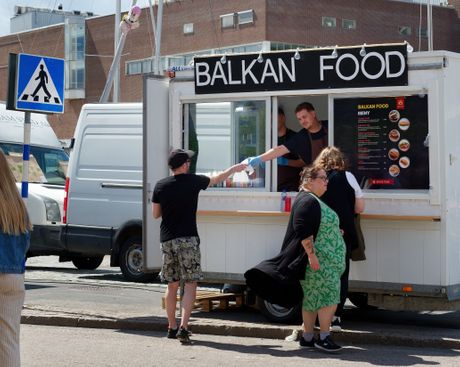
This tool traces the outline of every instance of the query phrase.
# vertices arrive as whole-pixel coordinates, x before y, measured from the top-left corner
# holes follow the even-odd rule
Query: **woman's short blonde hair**
[[[344,171],[346,168],[345,158],[343,154],[340,149],[334,146],[328,146],[322,150],[314,162],[314,165],[318,165],[327,171],[334,170]]]

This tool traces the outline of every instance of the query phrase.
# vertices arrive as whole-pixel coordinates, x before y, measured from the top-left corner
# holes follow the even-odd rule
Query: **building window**
[[[230,101],[186,104],[184,120],[184,128],[186,135],[185,148],[190,149],[197,152],[191,166],[191,172],[207,175],[211,175],[215,170],[220,171],[251,156],[256,156],[266,151],[266,101],[249,100],[243,101]],[[246,175],[241,175],[237,181],[236,175],[218,186],[225,188],[266,188],[266,169],[259,167],[253,180]]]
[[[424,38],[428,38],[427,31],[427,29],[425,28],[419,28],[417,34],[420,37]]]
[[[235,14],[233,13],[229,14],[223,15],[220,16],[221,22],[221,27],[222,29],[231,28],[235,28]]]
[[[336,18],[334,17],[322,17],[322,26],[328,28],[335,28],[336,26]]]
[[[254,13],[252,9],[250,10],[242,11],[237,13],[238,15],[238,21],[239,25],[249,24],[253,24],[254,22]]]
[[[356,29],[356,20],[344,19],[342,19],[342,28],[345,29]]]
[[[192,23],[187,23],[183,25],[183,33],[187,35],[189,34],[193,34],[194,32],[194,24]]]
[[[84,19],[73,19],[67,18],[65,24],[65,43],[66,81],[65,90],[85,90],[85,26]]]
[[[148,73],[152,72],[153,68],[152,67],[152,59],[147,59],[142,62],[142,73]]]
[[[85,74],[84,61],[80,60],[76,61],[67,61],[68,71],[68,82],[67,89],[84,89],[85,81]]]
[[[410,36],[412,32],[411,31],[411,27],[409,26],[399,26],[398,29],[399,34],[405,36]]]
[[[169,55],[161,57],[159,66],[161,72],[170,68],[189,65],[194,56],[203,55],[207,55],[216,53],[221,54],[227,53],[228,54],[239,53],[260,52],[262,49],[262,42],[253,44],[217,49],[208,49],[199,51],[192,53],[173,55]],[[132,60],[125,62],[125,71],[126,75],[133,75],[154,72],[155,62],[154,58],[147,58],[149,59]],[[302,47],[293,44],[291,48]]]
[[[142,72],[142,62],[140,61],[135,61],[131,62],[128,62],[127,65],[127,70],[126,72],[128,75],[139,74]]]
[[[185,57],[183,56],[169,56],[168,59],[168,68],[182,66],[186,65]]]
[[[272,42],[270,45],[270,50],[273,51],[293,50],[296,50],[297,48],[301,49],[312,48],[316,46],[310,46],[295,44],[282,43]]]

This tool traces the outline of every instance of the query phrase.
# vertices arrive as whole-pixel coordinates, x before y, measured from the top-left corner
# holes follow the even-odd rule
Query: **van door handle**
[[[151,187],[151,183],[150,182],[146,182],[147,199],[147,203],[150,204],[151,204],[152,200],[152,197],[153,191]]]
[[[114,183],[110,183],[104,182],[100,184],[102,188],[122,189],[137,189],[135,190],[141,189],[143,188],[142,184],[134,184]]]

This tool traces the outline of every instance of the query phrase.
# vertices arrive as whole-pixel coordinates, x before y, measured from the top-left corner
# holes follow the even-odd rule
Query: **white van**
[[[127,279],[134,281],[146,281],[152,279],[153,275],[142,273],[143,258],[141,249],[142,225],[142,103],[130,104],[92,104],[84,105],[81,111],[74,135],[74,143],[71,151],[66,189],[64,224],[61,238],[69,250],[84,253],[88,256],[98,257],[111,254],[111,266],[120,266],[123,274]]]
[[[27,207],[33,226],[33,231],[31,235],[31,244],[27,257],[43,255],[68,255],[60,240],[59,236],[63,210],[64,188],[68,160],[68,156],[63,150],[54,132],[48,122],[45,115],[39,114],[31,114],[31,133],[28,194]],[[7,110],[4,103],[0,103],[0,147],[5,154],[16,179],[19,191],[21,189],[24,123],[24,113],[15,111]],[[79,267],[77,259],[76,264]]]

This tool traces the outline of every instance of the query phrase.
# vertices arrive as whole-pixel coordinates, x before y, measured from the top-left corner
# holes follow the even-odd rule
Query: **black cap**
[[[193,157],[195,153],[190,150],[176,149],[171,151],[168,160],[168,164],[171,169],[175,169],[179,167],[185,163],[185,162]]]

